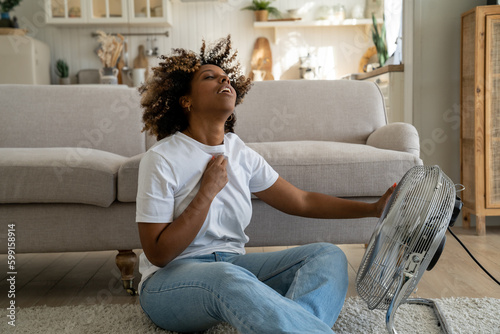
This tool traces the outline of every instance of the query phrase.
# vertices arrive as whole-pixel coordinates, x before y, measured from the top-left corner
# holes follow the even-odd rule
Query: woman
[[[341,250],[332,244],[322,243],[303,246],[279,252],[245,254],[244,246],[248,239],[244,232],[251,218],[251,193],[278,210],[294,215],[325,218],[347,218],[380,216],[393,188],[389,189],[378,202],[368,204],[300,190],[281,178],[263,158],[244,144],[233,132],[235,117],[233,112],[250,88],[250,82],[241,74],[229,37],[220,40],[210,49],[203,43],[200,55],[178,48],[154,69],[154,77],[141,87],[145,130],[156,136],[159,142],[145,154],[140,164],[136,219],[144,252],[140,259],[141,282],[139,287],[141,307],[153,322],[164,329],[181,332],[203,331],[221,322],[228,322],[242,333],[329,333],[343,306],[348,284],[346,259]]]

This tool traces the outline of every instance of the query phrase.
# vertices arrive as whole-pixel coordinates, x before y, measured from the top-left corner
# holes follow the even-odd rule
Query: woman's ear
[[[183,109],[190,109],[190,105],[191,105],[189,98],[187,96],[183,96],[179,98],[179,103]]]

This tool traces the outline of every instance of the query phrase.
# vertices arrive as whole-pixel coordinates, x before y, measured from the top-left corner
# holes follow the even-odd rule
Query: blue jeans
[[[221,322],[227,322],[233,326],[241,333],[271,334],[286,333],[333,333],[332,328],[343,306],[348,286],[347,261],[343,252],[334,245],[326,243],[317,243],[275,252],[240,255],[232,253],[216,253],[173,261],[155,273],[143,283],[139,301],[144,311],[156,325],[167,330],[181,332],[195,332],[205,330]]]

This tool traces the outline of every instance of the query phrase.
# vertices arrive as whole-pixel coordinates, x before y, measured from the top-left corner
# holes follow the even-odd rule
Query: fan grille
[[[455,197],[455,186],[447,176],[437,166],[418,166],[409,170],[400,182],[393,195],[373,234],[360,266],[357,277],[357,287],[358,293],[367,303],[369,308],[387,309],[398,291],[399,285],[405,283],[402,300],[406,300],[413,291],[432,258],[444,235],[452,214]]]

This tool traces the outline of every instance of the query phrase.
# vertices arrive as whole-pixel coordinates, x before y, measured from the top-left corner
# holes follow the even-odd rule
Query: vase
[[[59,80],[59,84],[62,85],[67,85],[71,84],[71,81],[69,77],[63,77],[65,78],[60,77]]]
[[[253,74],[253,81],[263,81],[265,79],[266,71],[262,70],[252,70]]]
[[[11,21],[10,16],[8,12],[2,12],[0,15],[0,27],[5,28],[13,28],[14,26],[13,22]]]
[[[117,68],[111,67],[105,67],[100,69],[99,68],[100,79],[100,83],[103,84],[118,84],[118,80],[117,76],[119,72]]]
[[[329,6],[321,6],[316,10],[315,19],[316,20],[328,20],[332,18],[333,18],[333,8],[332,8]]]
[[[255,16],[255,20],[259,22],[266,21],[268,21],[268,17],[269,13],[268,10],[256,10],[258,11],[254,11]]]
[[[132,82],[132,87],[138,87],[142,85],[145,81],[145,78],[146,68],[136,68],[131,71],[127,71],[127,78],[129,82]]]
[[[372,18],[372,14],[377,18],[382,18],[384,13],[384,1],[382,0],[366,0],[366,4],[365,11],[366,11],[365,16],[367,18]]]

